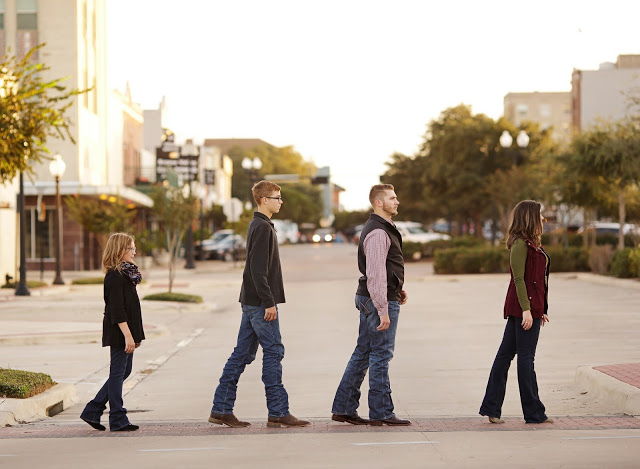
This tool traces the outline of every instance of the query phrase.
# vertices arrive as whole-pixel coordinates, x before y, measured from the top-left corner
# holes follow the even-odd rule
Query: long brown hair
[[[121,271],[121,267],[126,253],[131,247],[132,242],[134,242],[134,237],[127,233],[113,233],[108,239],[103,253],[102,262],[102,268],[105,273],[112,270],[116,270]]]
[[[542,207],[540,203],[532,200],[523,200],[516,205],[511,213],[510,220],[510,224],[507,234],[507,248],[510,249],[518,238],[522,238],[531,241],[537,247],[541,247],[541,239],[543,228],[541,217],[541,213]]]

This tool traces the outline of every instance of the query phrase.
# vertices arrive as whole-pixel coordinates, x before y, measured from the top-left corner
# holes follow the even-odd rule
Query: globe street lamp
[[[245,157],[242,161],[241,166],[248,174],[250,182],[249,193],[249,203],[253,198],[253,194],[252,189],[255,184],[257,180],[259,171],[263,165],[261,160],[257,156],[252,159]]]
[[[516,166],[520,165],[521,155],[527,147],[530,141],[530,138],[524,130],[520,130],[516,138],[516,142],[519,150],[513,153],[514,165]],[[499,141],[501,146],[506,149],[510,149],[513,143],[513,138],[508,130],[504,130],[501,135]]]
[[[62,235],[62,211],[60,189],[60,179],[63,175],[67,166],[60,155],[56,154],[49,166],[50,173],[54,176],[56,184],[56,213],[54,230],[56,267],[56,271],[55,278],[53,282],[54,285],[63,285],[64,282],[61,276]]]

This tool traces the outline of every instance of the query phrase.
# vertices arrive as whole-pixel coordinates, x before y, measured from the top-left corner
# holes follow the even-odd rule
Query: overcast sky
[[[413,155],[421,142],[427,124],[445,108],[463,103],[472,105],[473,111],[497,118],[502,115],[503,96],[508,92],[569,91],[572,68],[596,69],[601,62],[615,61],[618,54],[640,53],[640,1],[518,1],[338,0],[307,1],[239,0],[107,0],[108,68],[110,87],[122,89],[129,80],[134,100],[146,108],[156,108],[164,94],[170,107],[170,124],[180,142],[187,138],[259,138],[278,146],[290,145],[318,166],[331,166],[332,180],[348,190],[340,199],[347,209],[367,208],[368,189],[385,169],[384,163],[394,151]]]

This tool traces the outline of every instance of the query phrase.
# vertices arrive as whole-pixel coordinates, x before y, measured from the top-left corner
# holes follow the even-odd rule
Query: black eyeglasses
[[[278,200],[281,201],[284,199],[280,196],[276,197],[271,197],[265,196],[265,198]]]

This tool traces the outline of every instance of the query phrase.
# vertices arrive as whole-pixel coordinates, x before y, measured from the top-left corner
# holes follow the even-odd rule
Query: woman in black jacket
[[[108,379],[95,397],[85,407],[80,418],[97,430],[105,431],[105,427],[99,421],[109,401],[109,426],[111,431],[134,431],[140,427],[129,422],[123,403],[122,392],[124,380],[130,375],[132,369],[133,353],[145,338],[143,328],[140,304],[136,289],[142,278],[137,266],[133,262],[136,251],[133,237],[125,233],[114,233],[109,237],[103,254],[102,265],[105,273],[104,286],[105,309],[104,313],[102,347],[110,346],[110,370]]]

